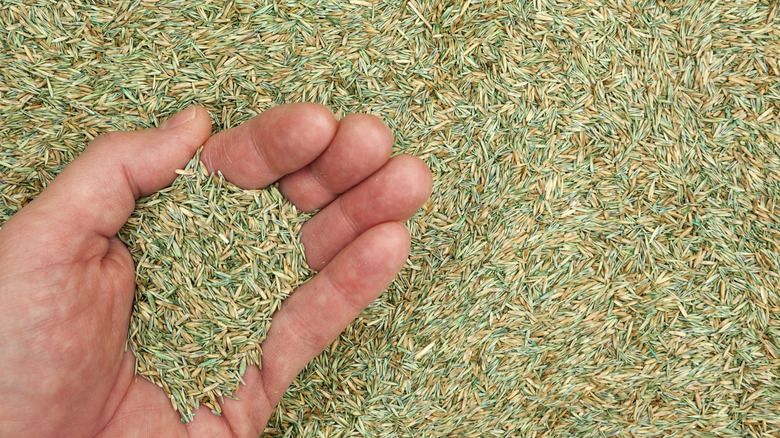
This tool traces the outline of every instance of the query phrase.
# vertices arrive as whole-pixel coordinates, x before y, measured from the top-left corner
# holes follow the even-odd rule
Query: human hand
[[[409,248],[409,234],[399,222],[408,219],[431,194],[431,174],[419,159],[404,155],[388,159],[393,138],[385,125],[372,115],[350,115],[337,122],[330,111],[320,105],[304,103],[278,106],[243,124],[210,137],[210,119],[205,109],[189,106],[159,128],[133,132],[114,132],[99,137],[35,199],[0,228],[0,385],[0,436],[259,436],[286,388],[305,365],[328,346],[357,315],[384,290],[405,263]],[[129,252],[116,235],[134,208],[136,199],[168,186],[198,148],[205,144],[201,159],[210,171],[220,170],[226,179],[243,188],[262,188],[279,179],[281,192],[303,211],[323,208],[301,228],[308,264],[320,273],[296,290],[275,314],[263,345],[262,368],[248,367],[236,400],[224,399],[221,417],[201,407],[191,423],[183,424],[161,388],[134,374],[135,358],[125,347],[135,287],[135,268]]]

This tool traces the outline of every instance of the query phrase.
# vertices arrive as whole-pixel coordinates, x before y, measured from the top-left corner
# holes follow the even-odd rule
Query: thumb
[[[61,238],[67,235],[69,243],[58,248],[59,258],[77,257],[86,244],[97,236],[112,237],[118,232],[134,209],[136,199],[168,186],[176,177],[175,170],[184,167],[193,156],[198,147],[204,144],[211,132],[211,122],[207,110],[197,106],[189,106],[156,128],[141,131],[111,132],[97,137],[80,156],[64,169],[54,180],[22,213],[29,218],[35,218],[36,228],[51,230]]]

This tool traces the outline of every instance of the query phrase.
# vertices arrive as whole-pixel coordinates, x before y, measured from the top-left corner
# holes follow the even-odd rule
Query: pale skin
[[[261,434],[277,403],[302,367],[325,349],[353,319],[386,288],[406,263],[411,239],[403,224],[431,195],[431,174],[421,160],[411,156],[390,156],[393,135],[378,117],[354,113],[338,121],[325,106],[308,103],[278,105],[240,126],[211,136],[210,115],[201,107],[189,106],[159,128],[133,132],[115,132],[99,137],[38,196],[0,228],[0,432],[0,436],[256,437]],[[132,257],[116,235],[134,208],[134,200],[168,186],[202,144],[201,159],[210,171],[221,171],[228,180],[245,189],[259,189],[278,181],[281,192],[303,211],[321,210],[301,228],[307,263],[319,273],[295,291],[275,315],[263,345],[262,368],[248,367],[236,399],[222,401],[222,417],[201,406],[192,422],[183,424],[162,389],[134,374],[134,355],[124,350],[136,281]]]

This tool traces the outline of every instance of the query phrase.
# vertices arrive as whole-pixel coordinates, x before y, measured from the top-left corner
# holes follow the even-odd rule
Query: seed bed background
[[[387,292],[294,382],[265,432],[269,436],[653,436],[771,436],[780,434],[780,334],[778,280],[780,269],[780,22],[778,2],[693,0],[475,1],[180,1],[131,2],[3,0],[0,4],[0,224],[35,195],[97,135],[108,130],[146,128],[192,102],[209,108],[217,131],[234,126],[275,104],[306,100],[325,103],[340,115],[361,111],[382,116],[396,133],[396,150],[421,156],[435,173],[433,198],[410,223],[414,245],[409,264]]]

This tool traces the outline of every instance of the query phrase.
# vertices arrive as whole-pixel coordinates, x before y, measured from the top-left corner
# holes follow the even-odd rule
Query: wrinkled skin
[[[325,349],[354,318],[387,287],[403,266],[409,252],[409,235],[402,223],[424,203],[431,191],[431,174],[419,159],[408,156],[390,157],[393,136],[377,117],[355,114],[338,121],[326,107],[302,102],[275,107],[237,127],[212,136],[209,116],[203,108],[190,106],[154,130],[110,133],[99,137],[32,202],[12,217],[0,231],[0,436],[167,436],[224,436],[255,437],[261,434],[274,408],[295,376],[311,359]],[[166,187],[203,144],[201,159],[210,171],[221,171],[228,180],[243,188],[262,188],[278,180],[283,194],[304,211],[322,208],[301,230],[308,264],[320,272],[294,292],[275,315],[263,346],[262,368],[248,368],[235,400],[224,400],[222,417],[205,408],[198,409],[193,422],[184,425],[161,389],[134,374],[134,356],[125,347],[135,285],[133,260],[116,235],[134,208],[135,199]]]

